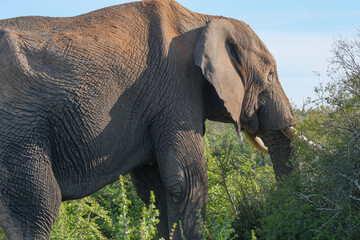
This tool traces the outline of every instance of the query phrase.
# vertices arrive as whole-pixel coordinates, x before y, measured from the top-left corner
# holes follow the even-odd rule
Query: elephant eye
[[[272,82],[274,77],[274,71],[272,70],[270,70],[269,75],[268,73],[267,80],[270,82]]]

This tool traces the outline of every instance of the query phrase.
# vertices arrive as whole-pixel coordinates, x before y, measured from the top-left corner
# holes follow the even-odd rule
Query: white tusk
[[[299,135],[301,136],[297,136],[294,132],[295,131],[293,127],[289,127],[281,131],[282,133],[292,141],[301,141],[306,143],[307,145],[308,146],[317,150],[325,150],[325,147],[322,146],[313,142],[313,141],[308,140],[305,136]]]
[[[263,153],[269,154],[268,149],[264,144],[262,140],[258,137],[255,135],[249,133],[245,131],[243,131],[244,134],[248,140],[251,144],[253,146],[258,150]]]
[[[326,148],[318,144],[314,143],[314,142],[309,140],[304,136],[300,136],[296,138],[299,140],[304,141],[307,145],[308,146],[316,150],[322,150],[320,151],[326,150]]]
[[[299,140],[299,137],[295,135],[293,131],[294,131],[294,128],[293,127],[289,127],[283,130],[281,130],[282,133],[292,141],[297,140]]]

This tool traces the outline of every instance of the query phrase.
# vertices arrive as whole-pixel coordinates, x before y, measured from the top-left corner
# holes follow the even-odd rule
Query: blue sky
[[[331,46],[334,40],[340,37],[351,38],[360,31],[360,0],[354,0],[294,0],[290,1],[240,0],[177,0],[192,11],[208,14],[225,16],[242,20],[249,24],[265,43],[273,54],[277,62],[280,80],[290,100],[298,106],[302,106],[307,97],[315,97],[313,89],[321,82],[325,82],[329,80],[326,72],[328,61],[331,57]],[[126,2],[122,0],[75,0],[64,0],[60,1],[42,0],[0,0],[0,19],[28,15],[61,16],[65,17],[77,15],[100,8]],[[314,71],[319,72],[320,77],[315,76]]]

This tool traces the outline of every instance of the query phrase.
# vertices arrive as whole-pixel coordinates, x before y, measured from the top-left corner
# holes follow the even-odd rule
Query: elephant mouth
[[[249,142],[258,150],[263,153],[269,154],[269,150],[267,146],[265,145],[263,140],[257,135],[262,135],[260,134],[255,134],[251,133],[248,131],[244,130],[243,132]],[[295,133],[295,131],[293,126],[290,126],[286,128],[279,131],[292,141],[298,140],[300,139],[305,140],[306,138],[301,136],[297,136]]]
[[[296,141],[300,141],[306,144],[307,146],[316,150],[323,150],[326,148],[309,140],[304,136],[300,135],[297,134],[295,129],[294,126],[289,126],[279,131],[280,132],[285,136],[292,142]],[[258,131],[255,135],[245,130],[243,130],[243,132],[246,137],[251,144],[258,150],[263,153],[269,154],[269,150],[267,146],[259,135],[264,135],[260,133],[266,130],[262,130]]]

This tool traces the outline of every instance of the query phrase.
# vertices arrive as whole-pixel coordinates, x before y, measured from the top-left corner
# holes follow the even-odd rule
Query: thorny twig
[[[312,229],[308,231],[311,231],[318,232],[322,230],[320,229],[322,229],[332,220],[340,213],[338,212],[337,212],[327,221],[317,230],[318,229]]]
[[[358,179],[353,179],[345,175],[340,173],[339,175],[349,180],[350,182],[354,183],[354,184],[358,189],[360,192],[360,185]]]
[[[358,135],[358,131],[357,133],[355,126],[354,128],[354,125],[352,121],[348,115],[345,110],[341,105],[340,107],[341,111],[342,111],[346,118],[348,122],[352,129],[353,133],[355,136]]]
[[[322,195],[318,194],[314,194],[306,195],[303,194],[298,192],[294,192],[294,194],[298,196],[303,199],[304,199],[308,202],[315,205],[320,205],[316,203],[311,200],[312,197],[320,197],[324,200],[336,206],[337,208],[338,206],[339,205],[335,203],[326,197]]]
[[[334,214],[331,218],[326,221],[320,228],[316,229],[310,229],[309,231],[319,232],[322,229],[328,224],[338,215],[339,215],[339,211],[337,211],[338,206],[339,205],[330,200],[326,197],[322,195],[315,194],[305,195],[301,193],[297,192],[294,192],[294,194],[304,199],[310,203],[314,205],[319,205],[311,200],[310,198],[315,197],[320,197],[326,201],[336,206],[334,207],[336,208],[315,208],[316,210],[321,211],[336,211]]]
[[[357,134],[355,137],[348,141],[348,155],[350,158],[350,154],[351,150],[350,151],[351,146],[351,142],[352,142],[360,137],[360,134]],[[356,146],[359,150],[360,148],[358,144],[357,143]]]
[[[358,198],[352,195],[349,195],[350,198],[356,200],[356,201],[360,201],[360,198]]]
[[[334,211],[337,209],[329,208],[315,208],[316,210],[323,211]]]

